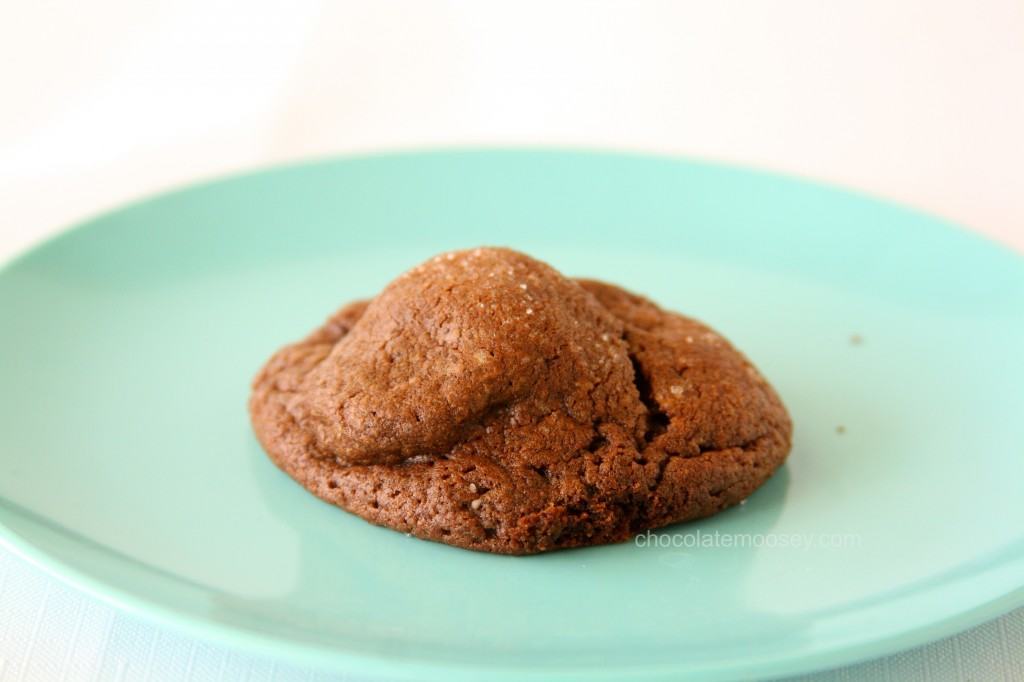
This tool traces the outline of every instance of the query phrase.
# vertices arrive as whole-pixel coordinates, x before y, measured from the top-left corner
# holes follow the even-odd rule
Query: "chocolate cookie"
[[[566,278],[547,265],[510,249],[482,248],[441,255],[401,275],[372,300],[346,305],[306,339],[277,351],[256,377],[249,406],[255,433],[274,462],[312,493],[367,520],[423,538],[471,549],[513,554],[622,541],[639,531],[710,515],[745,499],[782,464],[790,448],[791,422],[778,396],[750,362],[712,329],[609,284]]]

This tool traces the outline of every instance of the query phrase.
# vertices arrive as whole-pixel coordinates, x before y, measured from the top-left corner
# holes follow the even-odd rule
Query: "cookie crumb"
[[[839,424],[836,428],[836,433],[841,435],[845,433],[846,431],[845,426]]]
[[[863,345],[864,341],[863,337],[859,334],[854,333],[850,336],[849,340],[850,344],[854,346],[858,346]]]

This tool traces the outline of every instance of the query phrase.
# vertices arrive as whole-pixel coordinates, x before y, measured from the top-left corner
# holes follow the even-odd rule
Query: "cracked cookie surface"
[[[606,283],[566,278],[547,265],[509,249],[483,248],[441,255],[401,275],[372,300],[348,304],[305,339],[279,350],[255,377],[249,409],[257,436],[274,463],[314,494],[371,522],[424,538],[471,549],[516,554],[621,541],[644,530],[713,514],[746,498],[783,462],[790,448],[791,422],[778,396],[749,361],[710,328]]]

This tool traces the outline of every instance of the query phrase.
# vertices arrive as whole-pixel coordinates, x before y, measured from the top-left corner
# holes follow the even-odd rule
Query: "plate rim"
[[[332,672],[437,680],[477,680],[483,670],[493,680],[590,679],[656,679],[726,681],[750,679],[750,675],[773,678],[817,672],[882,657],[917,647],[969,629],[1010,612],[1024,604],[1024,585],[1002,595],[937,621],[926,622],[893,634],[888,633],[862,638],[854,643],[803,655],[761,659],[736,659],[713,667],[695,668],[683,662],[649,666],[576,666],[571,670],[547,667],[489,666],[483,669],[478,663],[409,658],[396,659],[310,643],[292,642],[192,614],[134,594],[114,584],[95,578],[67,562],[44,551],[5,525],[0,514],[0,545],[57,580],[119,610],[159,626],[165,626],[206,641],[264,658],[279,658],[293,664],[309,666]]]
[[[540,666],[522,668],[522,664],[483,667],[477,662],[405,658],[396,659],[350,649],[289,640],[208,618],[135,594],[116,584],[91,575],[47,551],[5,523],[6,512],[0,508],[0,545],[63,583],[127,613],[227,647],[338,672],[412,676],[428,679],[474,679],[484,669],[492,679],[542,679],[550,676],[599,678],[635,675],[649,679],[699,675],[700,679],[719,680],[739,679],[751,674],[771,676],[800,674],[849,664],[912,648],[965,630],[1024,605],[1024,582],[1001,595],[953,613],[937,621],[923,622],[882,634],[865,636],[849,643],[781,657],[743,658],[698,669],[684,661],[662,664],[556,668]],[[780,180],[816,191],[833,192],[917,217],[975,239],[981,246],[1012,255],[1024,266],[1024,255],[1004,243],[943,217],[871,193],[792,173],[682,155],[593,147],[549,146],[469,146],[432,147],[310,157],[202,178],[149,193],[95,213],[55,231],[0,262],[0,275],[75,232],[88,229],[117,214],[197,190],[279,173],[368,160],[403,160],[422,157],[469,156],[570,156],[672,163]],[[968,577],[946,582],[971,582]]]
[[[626,147],[590,145],[473,145],[441,145],[310,155],[279,162],[269,162],[238,169],[198,176],[193,179],[170,183],[166,187],[140,193],[123,201],[85,213],[75,221],[50,231],[0,260],[0,275],[42,250],[74,233],[112,216],[181,194],[256,177],[337,164],[377,160],[396,160],[440,156],[478,156],[491,154],[505,156],[536,155],[569,156],[674,163],[783,181],[839,194],[880,205],[892,210],[941,224],[946,228],[1024,261],[1024,253],[989,235],[922,207],[910,204],[870,191],[792,171],[704,156],[672,153]]]

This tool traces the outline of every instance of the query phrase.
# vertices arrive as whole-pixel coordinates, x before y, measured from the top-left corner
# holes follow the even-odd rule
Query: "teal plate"
[[[270,170],[169,193],[96,218],[17,259],[0,272],[0,533],[7,544],[55,574],[126,609],[216,641],[297,662],[360,674],[427,679],[722,679],[789,674],[884,654],[974,625],[1024,602],[1024,259],[937,219],[853,194],[774,175],[664,158],[557,151],[461,151],[344,159]],[[789,463],[744,505],[703,521],[672,527],[635,542],[521,558],[467,552],[375,527],[315,499],[270,464],[251,433],[245,407],[251,375],[278,346],[303,335],[343,301],[373,294],[393,276],[438,251],[484,244],[507,244],[534,254],[568,273],[615,281],[712,324],[744,350],[778,388],[795,419],[795,444]]]

